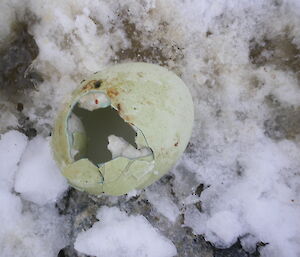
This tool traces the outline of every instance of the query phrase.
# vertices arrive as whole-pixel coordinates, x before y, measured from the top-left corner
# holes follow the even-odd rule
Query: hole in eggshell
[[[81,97],[72,109],[68,119],[68,133],[70,145],[70,151],[72,158],[76,161],[85,158],[89,159],[94,164],[98,166],[104,163],[121,156],[131,159],[135,159],[146,156],[153,155],[152,150],[148,147],[144,147],[138,150],[135,140],[137,136],[136,128],[123,120],[119,115],[118,111],[113,108],[109,105],[107,107],[107,101],[102,108],[100,104],[110,99],[104,99],[108,96],[97,93],[92,93]]]
[[[134,129],[119,116],[117,111],[111,107],[101,108],[91,111],[81,108],[77,104],[72,111],[80,120],[83,126],[85,132],[86,138],[86,150],[85,154],[81,154],[80,158],[87,158],[96,165],[112,160],[112,153],[107,149],[108,141],[108,136],[113,135],[123,138],[127,142],[136,148],[137,148],[135,141],[136,133]],[[78,160],[76,154],[74,160]]]

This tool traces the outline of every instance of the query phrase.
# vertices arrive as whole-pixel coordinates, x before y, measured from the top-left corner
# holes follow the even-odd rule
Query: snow
[[[207,222],[207,228],[209,232],[210,233],[206,235],[210,242],[211,241],[218,242],[221,238],[222,242],[219,244],[222,245],[220,246],[225,245],[229,246],[236,242],[238,236],[243,232],[240,223],[236,214],[228,211],[220,211],[215,214],[211,217],[209,219]]]
[[[3,191],[4,189],[8,191],[12,189],[14,182],[15,173],[18,167],[17,165],[27,145],[27,141],[28,141],[26,136],[16,131],[12,130],[2,135],[1,134],[0,147],[0,187]]]
[[[15,191],[21,194],[22,198],[35,203],[39,205],[43,205],[54,202],[67,190],[68,186],[66,179],[61,174],[51,154],[50,138],[45,139],[40,136],[38,136],[30,141],[25,151],[22,156],[16,176],[15,185]]]
[[[22,204],[20,198],[7,192],[2,192],[0,199],[1,208],[0,217],[2,222],[0,236],[0,243],[1,251],[0,255],[4,257],[8,256],[21,257],[39,256],[46,257],[56,256],[61,248],[67,245],[68,241],[65,235],[66,227],[66,220],[58,215],[57,211],[53,208],[44,208],[37,210],[22,211]]]
[[[139,256],[144,257],[148,256],[155,257],[162,257],[175,256],[177,252],[175,247],[172,242],[159,233],[144,217],[140,215],[134,216],[130,216],[115,207],[103,207],[98,211],[97,218],[100,220],[94,224],[92,228],[79,234],[75,243],[75,249],[82,253],[99,257],[108,257],[113,256],[128,257]]]
[[[198,212],[194,207],[190,207],[186,213],[185,224],[193,228],[196,234],[204,234],[206,239],[212,242],[219,247],[229,247],[239,238],[249,235],[254,236],[257,240],[252,239],[249,243],[245,240],[245,249],[255,249],[256,242],[261,241],[269,244],[263,248],[262,256],[297,256],[299,252],[299,215],[299,207],[295,202],[299,193],[299,176],[297,172],[299,165],[297,158],[297,145],[289,140],[285,140],[275,143],[268,139],[261,137],[261,142],[257,142],[246,149],[233,154],[238,154],[239,166],[232,170],[227,170],[220,169],[217,175],[218,167],[214,163],[215,174],[199,172],[202,181],[206,180],[210,187],[203,191],[200,198],[202,203],[203,213]],[[242,173],[238,176],[233,175],[237,169]],[[223,179],[217,180],[216,175]]]
[[[23,114],[33,120],[40,137],[29,142],[24,135],[16,131],[3,132],[17,127],[18,117],[5,94],[0,94],[1,123],[0,161],[0,218],[4,221],[0,231],[0,249],[4,249],[0,256],[56,256],[58,250],[66,245],[67,228],[62,230],[65,220],[57,214],[54,203],[61,195],[65,187],[50,157],[46,139],[52,128],[55,116],[64,98],[68,97],[82,79],[114,62],[120,62],[141,60],[165,65],[183,79],[191,91],[195,105],[195,124],[190,144],[182,159],[172,171],[174,179],[172,183],[173,197],[162,183],[146,190],[146,196],[154,209],[174,224],[180,212],[184,215],[184,225],[192,228],[195,234],[201,234],[215,246],[223,248],[229,247],[239,239],[244,249],[250,252],[255,251],[257,243],[262,242],[268,244],[259,249],[261,256],[283,257],[296,257],[300,255],[299,195],[300,191],[299,126],[300,100],[298,59],[300,44],[299,11],[300,5],[298,0],[275,1],[271,0],[238,1],[208,0],[203,1],[189,0],[102,1],[94,0],[38,1],[2,0],[0,4],[0,43],[10,33],[10,25],[16,18],[28,20],[35,15],[38,21],[28,26],[39,47],[39,55],[32,66],[43,74],[44,82],[34,91],[26,92]],[[140,226],[147,239],[165,243],[167,257],[176,253],[173,245],[155,231],[142,216],[128,216],[116,208],[100,208],[99,221],[89,230],[78,237],[75,247],[80,251],[95,255],[113,253],[122,247],[129,253],[136,254],[144,241],[134,236]],[[138,256],[157,250],[148,243]],[[205,185],[199,195],[195,195],[195,190],[201,184]],[[49,226],[50,235],[41,230],[43,226]],[[119,241],[112,243],[107,240],[108,235]],[[131,233],[136,241],[132,242],[126,239]],[[274,120],[275,125],[270,128],[265,125]],[[30,151],[42,153],[38,157]],[[135,50],[138,41],[140,51]],[[259,58],[259,46],[263,48]],[[41,163],[45,167],[38,172]],[[37,179],[29,181],[32,175]],[[201,204],[201,210],[194,205]],[[124,235],[127,230],[134,232]]]
[[[177,206],[170,198],[166,197],[161,197],[159,193],[155,193],[153,192],[149,194],[147,194],[148,199],[155,209],[172,222],[174,223],[180,213],[180,212]]]
[[[109,135],[108,138],[108,142],[109,142],[107,146],[108,150],[112,153],[112,158],[114,159],[121,156],[131,159],[135,159],[151,155],[152,151],[148,148],[145,148],[137,149],[134,147],[121,137],[120,137],[113,135]]]
[[[28,202],[24,202],[20,196],[16,195],[13,191],[15,174],[19,168],[18,165],[23,155],[32,144],[31,142],[28,143],[27,137],[19,132],[12,130],[2,135],[0,142],[0,170],[1,174],[0,201],[0,218],[1,222],[0,239],[0,256],[7,257],[7,256],[22,257],[36,256],[49,257],[57,256],[60,249],[67,245],[69,239],[65,236],[68,234],[68,223],[65,217],[60,217],[54,205],[50,205],[42,207],[37,206]],[[31,176],[31,184],[36,179]]]
[[[146,194],[147,198],[152,205],[155,210],[156,210],[165,217],[172,223],[174,223],[179,215],[180,211],[178,207],[170,197],[167,191],[157,187],[158,186],[154,185],[148,188],[147,187]]]

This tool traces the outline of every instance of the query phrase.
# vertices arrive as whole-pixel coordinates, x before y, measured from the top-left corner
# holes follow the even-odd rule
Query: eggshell
[[[53,154],[63,174],[68,180],[71,185],[78,189],[94,194],[106,193],[112,195],[122,195],[134,189],[141,189],[151,184],[169,171],[179,158],[185,149],[191,134],[194,116],[192,99],[189,91],[185,84],[178,76],[164,68],[157,65],[144,63],[125,63],[110,67],[95,74],[85,81],[74,91],[58,114],[54,129],[52,138]],[[75,161],[72,152],[76,148],[71,149],[70,145],[75,145],[79,152],[85,148],[85,135],[82,129],[70,135],[72,129],[69,125],[72,109],[78,103],[90,110],[97,108],[103,108],[110,105],[117,110],[121,118],[135,129],[137,135],[135,141],[139,149],[147,147],[151,149],[152,154],[132,159],[121,156],[100,165],[98,167],[87,159],[82,159]],[[93,106],[89,99],[95,99],[96,96],[101,100],[102,106]],[[94,104],[99,104],[97,99]]]

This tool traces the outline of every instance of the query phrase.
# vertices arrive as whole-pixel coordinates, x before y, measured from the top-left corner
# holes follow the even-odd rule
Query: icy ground
[[[300,0],[227,0],[128,0],[116,1],[94,0],[1,0],[0,8],[0,196],[0,257],[51,257],[101,256],[128,257],[143,256],[154,257],[183,256],[239,256],[300,257],[300,4]],[[147,189],[121,197],[95,197],[69,189],[52,159],[49,143],[54,117],[62,101],[84,78],[108,65],[127,61],[144,61],[163,65],[178,74],[191,90],[195,106],[195,123],[192,137],[183,158],[168,175]]]

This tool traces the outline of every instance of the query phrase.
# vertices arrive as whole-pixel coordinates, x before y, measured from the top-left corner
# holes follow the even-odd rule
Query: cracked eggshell
[[[191,134],[194,116],[192,99],[188,89],[180,78],[166,69],[157,65],[142,63],[125,63],[110,67],[102,71],[96,73],[88,79],[82,82],[80,86],[74,91],[67,102],[59,113],[55,124],[52,143],[54,156],[64,175],[73,187],[94,194],[106,193],[112,195],[119,195],[124,194],[134,189],[141,189],[151,184],[169,171],[179,158],[185,149]],[[132,160],[125,157],[118,157],[98,167],[91,163],[88,159],[74,160],[70,149],[70,137],[68,130],[68,119],[73,107],[84,95],[104,93],[110,100],[110,105],[117,110],[123,119],[134,127],[137,133],[136,142],[138,148],[150,147],[153,155]]]

